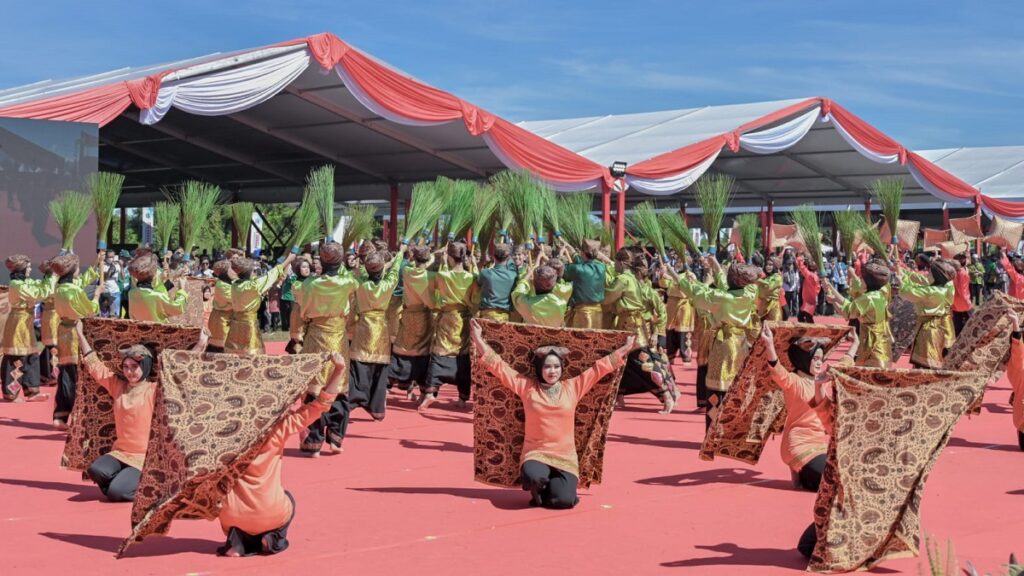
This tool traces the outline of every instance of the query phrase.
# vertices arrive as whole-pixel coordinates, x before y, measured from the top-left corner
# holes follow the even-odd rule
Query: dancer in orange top
[[[1013,423],[1017,431],[1019,447],[1024,452],[1024,341],[1022,337],[1019,317],[1014,311],[1010,311],[1009,317],[1013,323],[1013,332],[1011,336],[1011,346],[1010,357],[1007,368],[1007,376],[1012,388],[1013,399],[1012,404],[1012,411]]]
[[[471,336],[483,354],[481,362],[485,369],[492,374],[522,399],[525,413],[525,434],[521,459],[523,489],[532,492],[531,505],[558,509],[573,508],[578,502],[576,491],[578,482],[579,466],[575,440],[575,413],[578,402],[595,384],[622,364],[636,343],[636,336],[631,335],[624,346],[614,351],[574,378],[562,380],[567,350],[556,346],[544,346],[534,351],[535,375],[531,377],[520,374],[510,367],[485,341],[479,324],[473,324]]]
[[[343,354],[333,353],[333,371],[326,386],[313,401],[302,405],[272,429],[257,455],[224,499],[219,517],[222,528],[227,537],[226,545],[218,549],[218,554],[235,557],[259,554],[276,554],[288,548],[287,532],[295,511],[295,499],[281,486],[281,462],[284,448],[290,437],[307,427],[329,408],[340,393],[348,371],[347,362]],[[309,394],[316,394],[317,384],[315,379],[310,383]]]

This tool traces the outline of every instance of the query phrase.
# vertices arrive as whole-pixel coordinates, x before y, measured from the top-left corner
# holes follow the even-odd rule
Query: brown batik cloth
[[[888,308],[890,327],[893,338],[892,347],[892,362],[895,363],[910,347],[913,343],[916,332],[917,322],[917,316],[916,309],[912,303],[896,295],[892,300]]]
[[[85,472],[95,459],[109,452],[116,438],[116,430],[113,409],[113,401],[109,393],[92,378],[84,362],[80,361],[79,365],[75,404],[69,419],[68,435],[61,460],[61,467]],[[198,342],[201,329],[138,321],[116,319],[84,318],[83,323],[83,332],[98,357],[115,373],[120,373],[118,349],[141,343],[157,353],[164,349],[191,349]],[[156,357],[151,377],[158,379],[159,357]]]
[[[208,284],[212,285],[215,281],[211,279],[195,278],[186,278],[185,288],[187,295],[187,306],[184,313],[177,316],[173,316],[168,319],[168,323],[181,326],[187,326],[204,327],[204,303],[202,297],[203,287]]]
[[[807,570],[826,573],[869,569],[887,559],[918,555],[920,541],[919,508],[927,477],[948,440],[955,424],[983,389],[987,375],[978,373],[834,366],[829,369],[835,383],[834,424],[825,467],[814,510],[817,542]]]
[[[975,311],[952,346],[943,363],[943,370],[974,371],[988,374],[991,381],[998,378],[1006,368],[1010,349],[1009,337],[1012,331],[1012,325],[1007,313],[1013,309],[1019,316],[1024,316],[1024,302],[996,290],[986,303]],[[975,414],[980,412],[983,400],[983,392],[970,408],[969,412]]]
[[[475,389],[474,422],[474,462],[475,480],[486,484],[507,487],[521,487],[520,461],[523,447],[525,414],[519,397],[490,375],[479,363],[480,353],[474,346],[471,350],[472,366],[472,379]],[[569,349],[563,379],[572,378],[595,364],[598,360],[624,345],[630,333],[621,331],[555,328],[475,319],[482,326],[484,338],[498,355],[516,371],[532,377],[534,370],[532,359],[533,351],[540,346],[555,344]],[[579,485],[585,487],[602,482],[603,458],[608,427],[624,364],[601,380],[578,402],[575,421],[575,439],[579,463]]]
[[[270,432],[285,417],[312,380],[319,377],[327,361],[327,355],[309,354],[273,356],[259,355],[206,354],[188,351],[170,350],[161,354],[160,386],[154,412],[151,436],[146,459],[132,509],[133,532],[122,544],[118,552],[120,557],[130,545],[154,534],[165,535],[174,519],[217,519],[223,499],[258,453]]]
[[[10,311],[10,306],[8,298],[8,294],[9,288],[6,286],[0,286],[0,334],[2,334]],[[0,359],[2,359],[3,355],[2,351],[0,351]]]
[[[758,337],[733,384],[726,394],[712,424],[706,434],[699,456],[704,460],[713,460],[717,455],[756,465],[770,435],[781,432],[786,420],[786,407],[783,393],[772,384],[771,368],[768,362],[768,348]],[[787,353],[792,340],[800,337],[828,339],[829,344],[824,348],[826,359],[830,351],[851,331],[849,326],[776,322],[766,322],[773,332],[776,354],[780,362],[789,370],[794,370]]]

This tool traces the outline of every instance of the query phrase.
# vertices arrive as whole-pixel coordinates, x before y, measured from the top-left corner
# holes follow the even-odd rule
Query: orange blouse
[[[294,507],[281,485],[281,461],[286,441],[293,435],[310,424],[329,408],[336,396],[321,392],[316,401],[305,404],[284,418],[271,432],[257,455],[225,498],[219,516],[220,523],[225,534],[233,527],[253,536],[280,528],[290,521]]]
[[[580,399],[601,379],[621,365],[624,356],[621,351],[616,350],[576,377],[561,381],[561,388],[558,394],[552,397],[545,393],[535,379],[521,375],[500,358],[497,353],[490,351],[482,360],[482,365],[504,385],[517,394],[523,402],[525,415],[525,434],[521,462],[535,460],[577,476],[579,472],[578,456],[575,444],[575,410]]]
[[[123,463],[141,470],[144,463],[149,440],[155,399],[156,383],[148,380],[131,386],[121,377],[112,371],[93,353],[85,357],[84,361],[90,374],[97,383],[109,392],[114,401],[113,408],[116,430],[116,439],[109,454]]]
[[[817,456],[826,453],[828,444],[828,434],[817,410],[812,407],[815,397],[815,381],[809,377],[789,371],[779,362],[772,370],[773,383],[782,390],[786,405],[786,420],[780,445],[782,460],[794,471],[799,472],[803,467]]]
[[[1013,424],[1019,431],[1024,432],[1024,342],[1018,339],[1013,339],[1011,343],[1010,359],[1007,368],[1007,375],[1013,391],[1014,400],[1012,407]]]

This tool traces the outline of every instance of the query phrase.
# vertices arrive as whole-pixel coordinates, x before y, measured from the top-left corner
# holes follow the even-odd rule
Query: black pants
[[[532,492],[533,497],[532,504],[554,509],[569,509],[574,507],[578,502],[577,492],[578,478],[572,474],[533,460],[527,460],[521,466],[521,477],[524,490]]]
[[[786,314],[786,318],[793,317],[798,314],[800,303],[800,293],[797,291],[785,293],[786,305],[783,309]]]
[[[708,405],[705,412],[706,432],[712,424],[715,417],[715,412],[720,409],[721,404],[725,396],[726,392],[708,390]]]
[[[698,408],[706,408],[708,404],[708,391],[706,383],[708,370],[708,366],[705,364],[703,365],[698,365],[696,379],[696,396]]]
[[[107,454],[98,458],[92,463],[87,471],[88,476],[95,482],[110,502],[126,502],[133,501],[141,476],[141,471],[118,460],[111,455]]]
[[[307,453],[319,453],[325,441],[336,447],[340,447],[346,434],[351,410],[347,395],[339,394],[329,409],[308,427],[306,439],[300,444],[300,450]],[[307,394],[303,403],[308,403],[316,400],[316,396]]]
[[[810,314],[804,311],[800,311],[797,316],[798,322],[803,323],[814,323],[814,317]]]
[[[217,346],[210,344],[208,344],[205,350],[206,353],[224,353],[224,346]]]
[[[952,313],[955,335],[959,336],[970,317],[970,312],[961,312],[953,311]]]
[[[19,394],[11,387],[15,380],[15,371],[20,370],[22,376],[18,379],[25,397],[32,397],[39,393],[40,380],[39,359],[39,354],[19,356],[4,355],[0,364],[0,372],[2,372],[2,390],[4,399],[11,401],[15,400]]]
[[[1018,434],[1018,438],[1019,446],[1020,450],[1024,451],[1024,432],[1018,431],[1017,436]]]
[[[284,491],[292,503],[292,514],[285,526],[256,535],[251,535],[235,527],[229,529],[225,545],[217,549],[218,555],[226,555],[229,551],[233,551],[240,556],[251,556],[259,554],[273,555],[285,551],[289,546],[287,535],[288,529],[294,518],[296,505],[294,498],[290,492]]]
[[[292,301],[281,299],[280,302],[280,316],[281,330],[286,332],[290,330],[290,326],[291,312],[293,304]]]
[[[816,524],[811,523],[801,536],[797,546],[798,551],[806,558],[810,560],[817,542]]]
[[[819,488],[821,479],[828,457],[824,454],[820,454],[802,467],[798,474],[799,480],[801,487],[809,491],[817,492]]]
[[[974,305],[979,306],[982,304],[983,288],[983,284],[975,284],[971,283],[970,288],[972,301]]]
[[[76,389],[78,378],[78,366],[75,364],[63,364],[58,367],[58,385],[55,398],[55,404],[52,418],[66,423],[73,409],[76,396]]]
[[[56,346],[46,346],[40,354],[39,361],[41,382],[52,384],[54,378],[53,373],[56,366],[55,364]]]
[[[667,357],[666,362],[671,363],[677,353],[685,359],[690,353],[689,345],[690,337],[690,333],[671,330],[666,331],[666,343],[665,347]]]
[[[389,365],[350,361],[350,385],[348,393],[348,401],[351,409],[358,408],[363,408],[376,420],[383,420],[385,416]]]
[[[469,354],[465,354],[454,357],[431,354],[426,381],[423,387],[423,394],[432,393],[436,398],[439,387],[445,383],[454,383],[458,390],[459,398],[464,401],[469,401],[471,392],[471,367]]]

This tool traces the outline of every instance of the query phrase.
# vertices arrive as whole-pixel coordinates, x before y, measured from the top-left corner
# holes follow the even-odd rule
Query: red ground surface
[[[290,448],[284,468],[285,486],[297,497],[297,516],[290,533],[291,549],[273,558],[223,559],[213,555],[223,536],[215,522],[177,521],[169,536],[135,545],[127,559],[115,560],[112,553],[129,530],[129,505],[103,502],[96,487],[57,466],[64,436],[49,429],[50,404],[0,404],[0,565],[4,573],[65,574],[365,574],[674,574],[797,574],[806,564],[793,548],[810,520],[814,494],[793,490],[774,440],[757,468],[724,461],[701,462],[696,455],[703,433],[703,416],[693,411],[693,369],[679,368],[683,410],[662,417],[653,398],[633,398],[613,416],[606,456],[605,483],[582,492],[580,505],[572,511],[531,510],[522,491],[492,488],[472,482],[472,414],[453,409],[451,391],[432,413],[420,416],[404,398],[392,396],[386,421],[377,424],[361,413],[354,418],[344,453],[312,461]],[[982,416],[961,421],[928,482],[923,505],[923,531],[943,541],[951,538],[963,562],[971,559],[979,569],[995,572],[1013,550],[1023,553],[1024,455],[1018,450],[1007,403],[1008,390],[1005,379],[989,391]],[[876,572],[917,574],[919,559],[889,562]]]

